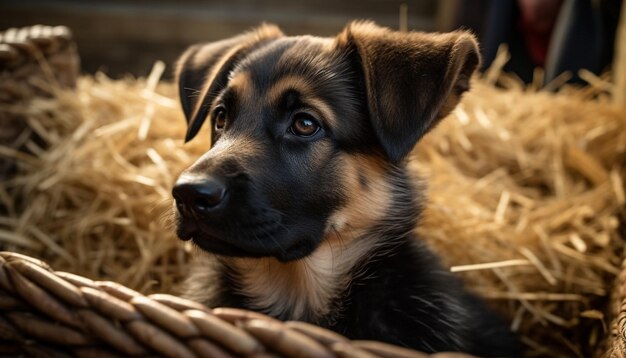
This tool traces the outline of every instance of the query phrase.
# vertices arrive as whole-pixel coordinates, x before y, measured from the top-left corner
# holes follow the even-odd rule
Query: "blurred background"
[[[619,19],[621,0],[419,0],[412,1],[388,0],[127,0],[0,0],[0,30],[37,24],[68,26],[73,32],[80,53],[83,71],[90,73],[101,69],[114,78],[127,73],[146,76],[155,60],[162,60],[170,65],[189,44],[228,37],[246,30],[264,21],[278,24],[287,35],[314,34],[324,36],[334,35],[351,19],[370,19],[388,27],[428,31],[447,31],[459,28],[470,29],[479,36],[485,61],[483,65],[488,66],[494,58],[500,44],[506,43],[512,58],[504,69],[514,72],[526,82],[532,81],[533,69],[538,66],[545,68],[545,83],[568,69],[575,75],[577,69],[585,68],[595,73],[605,71],[612,62],[616,27]]]

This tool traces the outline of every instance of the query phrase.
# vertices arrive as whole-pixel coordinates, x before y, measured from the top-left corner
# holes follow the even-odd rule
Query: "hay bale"
[[[624,235],[618,228],[625,216],[626,110],[610,106],[604,87],[606,78],[593,78],[595,85],[582,88],[562,87],[556,82],[548,87],[561,89],[556,93],[523,86],[495,69],[477,81],[458,109],[416,147],[410,166],[429,181],[428,202],[419,234],[441,253],[446,263],[469,283],[470,288],[487,298],[509,317],[532,354],[588,356],[606,334],[609,320],[604,311],[615,275],[619,272]],[[98,280],[114,280],[142,292],[172,292],[185,274],[192,247],[177,241],[167,217],[171,207],[170,189],[178,173],[208,148],[208,133],[203,131],[193,143],[183,145],[184,123],[173,84],[158,82],[164,65],[157,65],[148,79],[111,80],[102,74],[79,78],[77,92],[59,91],[54,99],[38,99],[19,107],[31,127],[45,142],[45,149],[30,142],[31,155],[0,146],[0,156],[16,159],[19,165],[19,176],[0,184],[0,201],[8,213],[0,217],[0,249],[27,253],[45,259],[54,269],[76,273]]]
[[[512,320],[513,327],[521,332],[523,341],[535,352],[552,356],[589,356],[605,334],[610,321],[604,311],[615,275],[620,272],[624,235],[618,229],[625,217],[624,181],[626,165],[626,111],[611,106],[601,90],[564,88],[557,93],[539,92],[517,85],[503,90],[485,83],[478,84],[444,124],[425,139],[416,150],[414,166],[428,177],[430,187],[425,219],[418,232],[441,252],[453,271],[459,272],[479,294],[493,300]]]

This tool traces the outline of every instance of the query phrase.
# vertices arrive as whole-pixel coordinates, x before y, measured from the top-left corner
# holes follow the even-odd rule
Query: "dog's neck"
[[[302,259],[285,263],[272,258],[231,258],[222,261],[232,271],[239,286],[238,293],[246,297],[250,308],[282,319],[316,321],[322,318],[331,319],[328,315],[333,307],[332,302],[334,298],[341,294],[355,276],[359,265],[377,244],[376,237],[367,235],[357,239],[350,240],[340,237],[341,233],[329,232],[323,242],[313,253]]]
[[[282,319],[314,321],[332,320],[328,313],[339,311],[331,303],[349,287],[351,282],[362,273],[359,269],[382,247],[390,247],[397,243],[392,238],[403,239],[413,230],[417,216],[417,208],[414,204],[415,194],[404,173],[396,172],[393,179],[402,182],[397,185],[389,186],[385,178],[370,178],[369,195],[357,196],[341,210],[332,215],[321,244],[314,252],[302,259],[285,263],[272,258],[222,258],[222,264],[226,265],[238,287],[237,293],[245,297],[248,307]]]

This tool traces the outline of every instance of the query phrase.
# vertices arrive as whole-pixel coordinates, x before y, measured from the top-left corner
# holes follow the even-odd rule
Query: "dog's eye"
[[[223,106],[219,106],[214,110],[213,115],[213,116],[215,123],[215,128],[218,129],[223,129],[225,125],[226,119],[226,112],[224,107]]]
[[[320,130],[320,126],[316,120],[311,116],[305,113],[300,113],[295,115],[294,120],[289,130],[294,134],[301,137],[310,137],[316,134]]]

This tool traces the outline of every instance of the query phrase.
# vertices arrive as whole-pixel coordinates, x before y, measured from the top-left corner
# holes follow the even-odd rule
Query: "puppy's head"
[[[406,33],[394,32],[370,23],[357,22],[349,25],[336,38],[284,37],[278,28],[265,25],[251,32],[224,41],[191,47],[179,60],[177,72],[181,101],[188,125],[186,141],[193,139],[205,121],[211,128],[211,148],[179,177],[173,192],[178,220],[178,237],[192,240],[201,248],[221,255],[258,257],[271,255],[285,262],[306,256],[318,246],[339,212],[359,202],[355,197],[376,197],[369,179],[385,180],[387,170],[398,167],[419,139],[457,105],[461,94],[469,88],[469,79],[479,62],[477,44],[472,36],[463,32],[444,34]]]

